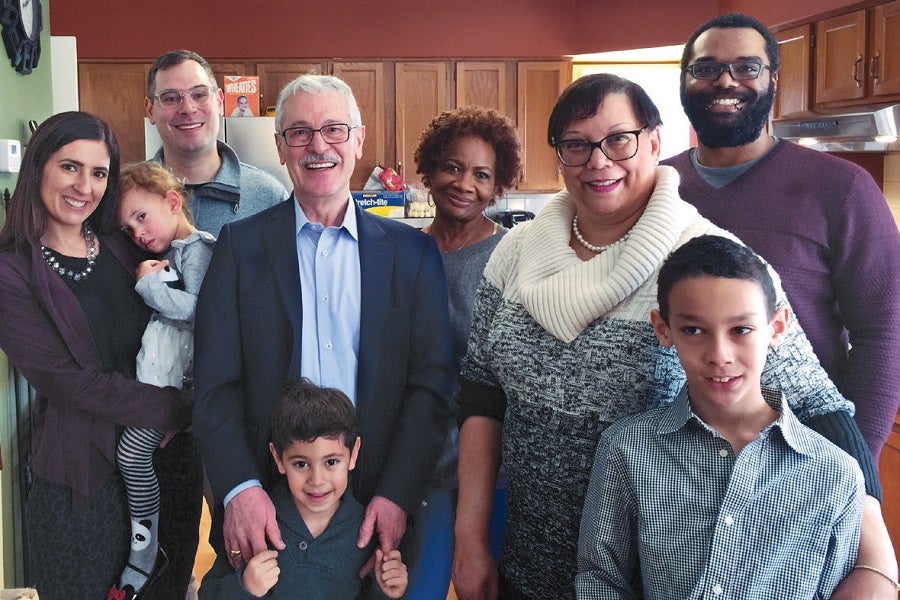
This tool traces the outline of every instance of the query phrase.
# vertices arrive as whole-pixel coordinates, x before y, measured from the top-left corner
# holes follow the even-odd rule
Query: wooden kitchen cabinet
[[[254,68],[252,63],[248,64],[243,62],[225,61],[218,61],[210,60],[209,63],[214,75],[218,86],[225,86],[224,77],[227,75],[236,75],[240,76],[249,75],[254,75]]]
[[[256,75],[260,77],[260,113],[265,114],[266,108],[276,105],[279,94],[284,86],[303,74],[321,74],[326,73],[324,62],[255,62]]]
[[[873,38],[874,44],[870,61],[870,76],[872,80],[872,95],[876,98],[900,96],[900,0],[877,6],[873,10]]]
[[[557,168],[555,155],[546,142],[546,133],[549,116],[560,93],[571,82],[571,61],[459,61],[452,65],[455,77],[447,79],[449,62],[399,62],[395,64],[395,147],[399,170],[407,183],[420,183],[412,156],[421,133],[432,119],[444,110],[472,104],[496,109],[507,116],[517,127],[522,147],[523,172],[516,189],[524,191],[558,191],[564,186]]]
[[[516,116],[516,107],[515,88],[508,83],[516,77],[515,71],[510,75],[509,70],[516,68],[513,63],[504,61],[468,62],[462,61],[456,63],[456,107],[471,106],[477,106],[496,110],[514,121]]]
[[[816,81],[815,104],[820,107],[853,105],[857,104],[886,102],[900,98],[900,0],[876,6],[868,10],[860,10],[826,19],[816,23]]]
[[[352,63],[334,62],[331,67],[332,74],[340,78],[350,86],[359,107],[362,121],[366,128],[362,157],[357,162],[350,184],[352,190],[362,190],[369,175],[376,166],[394,166],[393,146],[388,144],[388,127],[386,118],[389,113],[386,90],[385,63],[379,62]],[[393,101],[389,109],[393,111]]]
[[[452,108],[452,97],[447,62],[399,62],[394,64],[395,70],[395,140],[397,169],[407,183],[421,184],[421,177],[417,175],[413,154],[417,146],[419,136],[429,123],[441,112]]]
[[[546,144],[547,120],[559,94],[571,79],[571,62],[566,60],[532,61],[501,60],[463,61],[389,60],[350,62],[305,60],[260,60],[235,58],[212,60],[210,64],[220,86],[225,75],[255,75],[260,77],[261,110],[276,103],[278,94],[289,81],[304,73],[331,73],[346,81],[354,91],[366,130],[363,152],[351,181],[351,189],[361,189],[375,166],[394,167],[409,183],[420,183],[412,156],[421,133],[432,119],[442,111],[473,104],[497,109],[517,125],[522,146],[523,175],[517,188],[524,191],[556,191],[562,188],[553,151]],[[133,162],[145,159],[143,128],[145,81],[152,61],[83,59],[79,63],[81,107],[107,119],[119,137],[123,162]]]
[[[781,31],[774,34],[778,44],[780,59],[780,66],[773,114],[775,118],[796,113],[809,112],[811,97],[811,25],[806,24]]]
[[[96,62],[80,61],[79,66],[79,105],[81,110],[94,114],[108,123],[116,135],[120,148],[120,159],[122,164],[145,160],[144,137],[144,128],[146,80],[151,64],[142,62]]]
[[[563,181],[558,169],[555,153],[547,142],[547,128],[550,115],[560,93],[571,82],[571,63],[566,61],[550,61],[546,62],[518,62],[517,86],[518,96],[517,124],[522,147],[523,165],[523,173],[517,188],[521,190],[538,191],[558,191],[563,188]]]
[[[866,39],[866,11],[862,10],[819,21],[816,25],[816,92],[815,99],[817,104],[846,100],[857,100],[866,97]]]

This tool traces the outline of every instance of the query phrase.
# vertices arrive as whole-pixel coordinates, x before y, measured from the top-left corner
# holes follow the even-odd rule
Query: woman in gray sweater
[[[485,216],[483,211],[516,182],[520,168],[520,147],[514,126],[509,120],[495,111],[474,107],[465,107],[443,113],[434,119],[422,134],[414,158],[435,205],[435,219],[422,230],[434,237],[441,252],[448,283],[450,317],[452,326],[454,359],[458,365],[465,353],[476,293],[487,261],[506,230]],[[445,598],[449,587],[457,481],[458,431],[454,416],[442,455],[437,465],[425,506],[419,513],[419,528],[422,536],[420,557],[412,569],[407,599]],[[494,505],[502,511],[504,490],[499,490]],[[495,511],[495,519],[502,527],[503,517]]]

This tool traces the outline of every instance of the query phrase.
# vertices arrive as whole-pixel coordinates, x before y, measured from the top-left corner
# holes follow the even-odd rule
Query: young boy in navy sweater
[[[371,554],[374,543],[363,549],[357,548],[358,532],[364,516],[364,507],[355,500],[348,488],[349,472],[354,469],[360,447],[354,408],[345,394],[335,389],[321,388],[304,379],[285,390],[272,416],[270,451],[280,473],[286,476],[271,491],[278,524],[286,547],[283,551],[267,550],[254,556],[242,571],[235,572],[225,557],[219,557],[200,587],[200,597],[212,600],[247,598],[353,600],[358,597],[375,598],[402,598],[408,584],[407,569],[397,549],[386,555],[376,548],[375,581],[359,579],[358,573]]]

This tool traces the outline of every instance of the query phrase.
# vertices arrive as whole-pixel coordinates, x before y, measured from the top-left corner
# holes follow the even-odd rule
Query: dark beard
[[[770,83],[767,89],[760,95],[748,90],[740,90],[744,93],[728,93],[721,90],[706,92],[688,93],[682,83],[681,90],[681,100],[684,110],[696,132],[698,140],[704,145],[711,148],[736,147],[750,143],[757,139],[766,123],[774,101],[775,87]],[[711,100],[721,96],[735,97],[744,103],[744,109],[736,115],[728,115],[729,121],[724,123],[719,122],[717,115],[707,110]]]

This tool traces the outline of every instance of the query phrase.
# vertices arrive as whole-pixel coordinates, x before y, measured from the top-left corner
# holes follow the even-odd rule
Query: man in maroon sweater
[[[765,129],[777,85],[778,52],[775,40],[761,24],[762,33],[752,25],[758,22],[742,15],[723,15],[702,26],[687,43],[682,60],[681,100],[699,140],[698,146],[665,161],[681,173],[680,195],[714,223],[735,233],[776,268],[793,308],[821,363],[844,395],[857,405],[856,421],[876,461],[890,431],[900,402],[900,378],[896,374],[900,353],[900,234],[879,187],[862,168],[836,157],[773,138]]]
[[[848,161],[774,138],[765,129],[776,91],[779,62],[777,42],[767,28],[757,21],[741,14],[718,15],[698,28],[685,45],[682,61],[681,102],[698,136],[698,146],[662,162],[680,171],[680,196],[697,207],[701,214],[737,235],[777,269],[790,302],[819,359],[841,392],[856,404],[856,421],[876,461],[891,429],[900,401],[900,378],[896,374],[900,353],[900,234],[879,187],[865,170]],[[897,581],[896,561],[886,557],[887,572]],[[878,576],[858,568],[853,577]],[[860,562],[867,558],[861,546]]]

